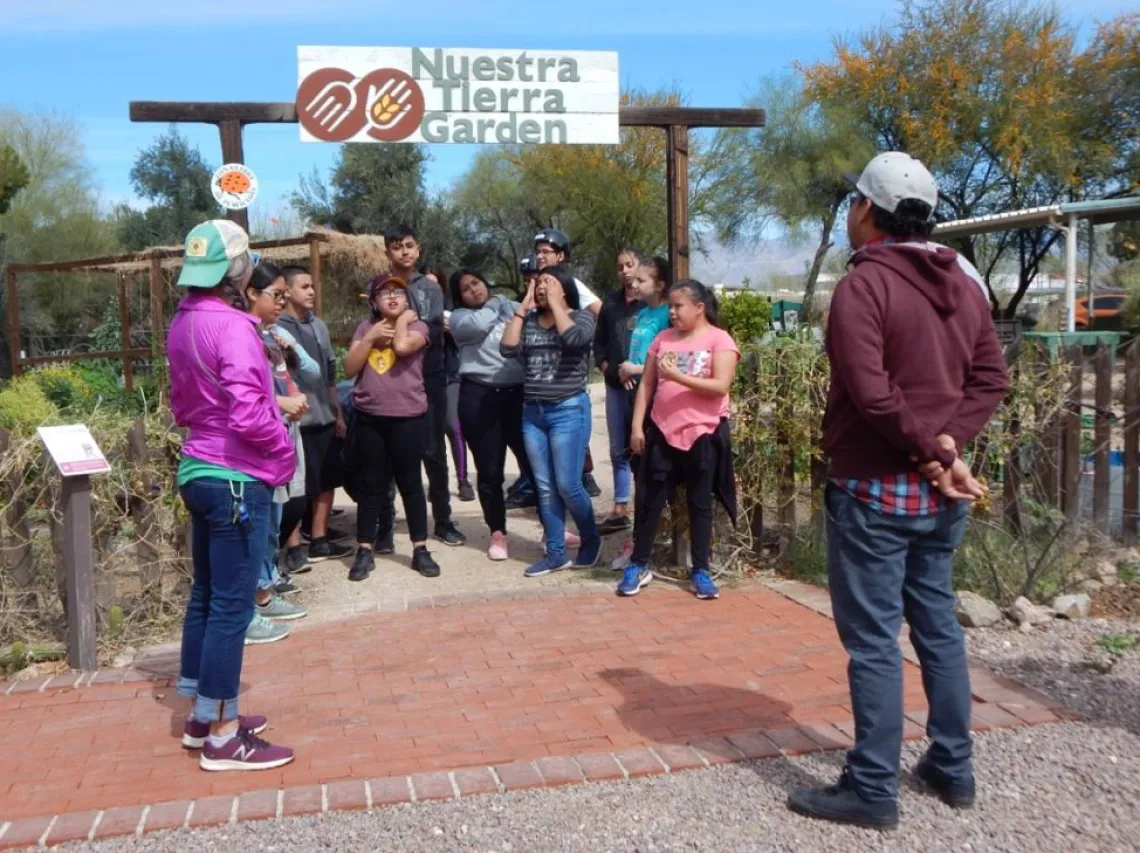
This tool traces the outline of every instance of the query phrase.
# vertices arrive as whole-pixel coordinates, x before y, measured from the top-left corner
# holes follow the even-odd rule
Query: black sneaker
[[[425,577],[434,578],[440,575],[440,567],[432,557],[426,546],[419,546],[414,549],[412,560],[412,568]]]
[[[313,540],[310,544],[308,554],[310,561],[315,562],[321,562],[329,560],[341,559],[353,553],[353,549],[338,544],[332,543],[326,538]]]
[[[436,523],[434,531],[434,537],[439,540],[450,546],[461,546],[466,544],[466,538],[458,529],[454,523],[449,521],[449,522]]]
[[[537,507],[538,503],[537,496],[534,491],[523,489],[507,496],[505,500],[505,509],[509,510],[522,509]]]
[[[632,527],[632,522],[628,514],[626,515],[611,515],[598,524],[598,530],[599,534],[604,536],[628,530]]]
[[[394,533],[390,530],[386,534],[377,536],[374,545],[374,551],[376,555],[391,555],[395,553],[394,538]]]
[[[341,531],[335,529],[330,526],[327,528],[325,538],[331,541],[336,542],[342,541],[350,537],[349,535]],[[301,532],[302,538],[307,541],[312,541],[311,529],[307,528],[303,528]]]
[[[284,568],[288,574],[302,574],[310,572],[312,568],[303,546],[287,547],[284,562]]]
[[[458,491],[458,499],[462,502],[473,502],[476,498],[475,490],[469,481],[464,480],[459,482]]]
[[[358,548],[355,555],[348,577],[350,581],[357,582],[366,580],[369,576],[374,567],[374,556],[371,550],[364,548]]]
[[[952,808],[962,810],[969,809],[974,806],[976,797],[976,788],[973,778],[967,782],[954,782],[946,778],[944,774],[935,766],[928,756],[924,755],[915,767],[915,774],[924,781],[945,804]]]
[[[588,494],[592,497],[597,497],[602,494],[602,490],[598,485],[592,473],[585,473],[582,478],[582,482]]]
[[[329,514],[330,518],[335,517],[339,517],[345,515],[346,510],[342,508],[332,508]]]
[[[291,580],[288,574],[282,574],[274,587],[274,592],[279,595],[289,595],[299,592],[299,588]]]
[[[789,796],[787,806],[793,811],[807,817],[883,830],[896,828],[898,824],[898,807],[895,801],[877,802],[867,802],[855,792],[846,768],[836,785],[823,788],[795,788]]]

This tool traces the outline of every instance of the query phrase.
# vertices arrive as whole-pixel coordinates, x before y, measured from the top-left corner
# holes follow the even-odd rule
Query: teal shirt
[[[648,350],[656,336],[670,326],[669,313],[669,306],[666,302],[653,308],[645,307],[638,313],[635,326],[631,336],[628,359],[633,365],[644,365],[648,354]]]
[[[255,478],[236,470],[209,463],[183,455],[180,462],[177,473],[177,485],[181,487],[194,480],[204,478],[214,478],[234,482],[255,482]]]

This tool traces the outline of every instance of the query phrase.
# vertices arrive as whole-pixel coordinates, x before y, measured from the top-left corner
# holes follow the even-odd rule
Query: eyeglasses
[[[394,296],[404,294],[404,290],[401,288],[390,288],[382,290],[376,292],[375,297],[384,298],[390,298]]]
[[[262,292],[262,295],[268,295],[274,302],[284,304],[287,299],[287,294],[282,291],[275,292],[266,290]]]

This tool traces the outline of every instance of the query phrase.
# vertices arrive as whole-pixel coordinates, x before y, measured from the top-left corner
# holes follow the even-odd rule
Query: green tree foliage
[[[17,153],[12,147],[6,145],[0,148],[0,215],[6,213],[15,195],[28,184],[29,176],[27,169]]]
[[[810,243],[816,249],[805,278],[802,323],[810,322],[814,288],[832,243],[838,216],[852,188],[843,175],[859,171],[875,151],[850,114],[839,107],[810,101],[804,94],[798,77],[782,77],[764,82],[752,103],[767,110],[766,128],[720,131],[710,155],[714,185],[709,213],[722,241],[732,243],[756,236],[774,221],[793,241]]]
[[[129,175],[136,194],[152,204],[142,212],[122,204],[116,211],[121,242],[128,250],[140,250],[151,246],[180,244],[188,231],[204,220],[221,217],[222,212],[213,198],[210,185],[213,168],[202,158],[202,154],[172,126],[169,131],[139,153]]]
[[[1136,163],[1129,160],[1140,136],[1140,87],[1133,85],[1140,58],[1140,15],[1123,16],[1100,26],[1083,47],[1074,28],[1055,5],[1007,0],[907,0],[892,20],[854,37],[837,40],[833,59],[804,68],[808,97],[852,112],[879,149],[907,150],[927,163],[937,175],[942,193],[941,218],[963,218],[1104,195],[1130,183]],[[1053,227],[1006,232],[991,240],[964,239],[957,246],[989,277],[1006,257],[1016,258],[1020,285],[1001,313],[1010,316],[1059,238]]]

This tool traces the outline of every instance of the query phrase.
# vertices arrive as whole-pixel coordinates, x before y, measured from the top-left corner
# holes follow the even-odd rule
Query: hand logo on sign
[[[408,74],[398,69],[378,69],[358,78],[343,69],[325,68],[311,73],[298,88],[296,107],[299,121],[308,132],[322,141],[343,142],[353,138],[366,129],[369,137],[381,141],[399,141],[412,135],[420,125],[425,111],[424,94],[417,82]]]

